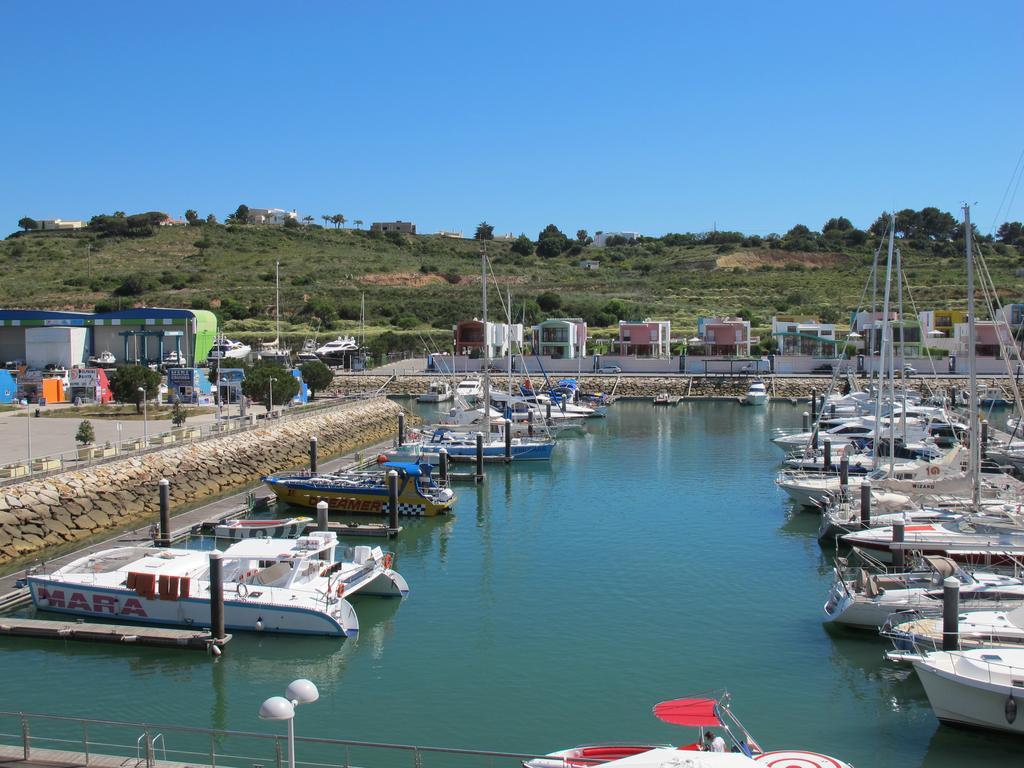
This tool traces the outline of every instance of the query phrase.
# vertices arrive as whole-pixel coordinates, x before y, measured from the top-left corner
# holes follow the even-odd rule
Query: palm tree
[[[316,219],[310,215],[308,215],[302,218],[303,222],[308,226]]]
[[[331,221],[332,221],[332,217],[330,215],[324,214],[325,215],[321,215],[321,219],[322,219],[325,225]]]
[[[357,230],[360,229],[363,224],[363,221],[358,219],[354,221],[355,226]]]
[[[346,220],[345,216],[339,213],[334,217],[336,225],[336,228],[341,227],[345,224]]]

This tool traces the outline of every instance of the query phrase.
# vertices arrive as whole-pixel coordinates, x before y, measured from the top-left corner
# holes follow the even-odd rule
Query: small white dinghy
[[[770,398],[766,387],[764,383],[761,379],[756,379],[750,384],[745,397],[745,403],[748,405],[757,406],[766,405]]]
[[[235,539],[258,538],[294,538],[301,534],[312,521],[311,517],[294,517],[285,520],[275,519],[239,519],[216,525],[214,529],[215,536],[219,538]]]

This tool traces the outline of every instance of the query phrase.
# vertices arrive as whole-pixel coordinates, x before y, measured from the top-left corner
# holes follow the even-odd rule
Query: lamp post
[[[295,708],[301,704],[313,703],[320,697],[316,685],[306,679],[299,679],[292,682],[287,688],[284,697],[279,696],[271,697],[264,701],[259,710],[259,719],[270,720],[286,720],[288,724],[288,762],[289,768],[295,768],[295,747],[294,724]]]
[[[137,391],[138,391],[143,404],[144,422],[144,441],[146,446],[148,446],[148,412],[145,388],[140,386]]]
[[[26,397],[23,402],[26,408],[27,438],[27,454],[29,466],[29,471],[31,471],[32,455],[31,430],[31,415],[28,398]]]
[[[273,376],[268,377],[269,392],[268,405],[268,413],[272,418],[273,412],[273,386],[274,380]]]

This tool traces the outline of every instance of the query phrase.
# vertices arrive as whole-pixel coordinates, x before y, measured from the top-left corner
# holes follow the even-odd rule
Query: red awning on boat
[[[718,703],[715,699],[677,699],[658,703],[653,710],[655,716],[668,723],[684,726],[718,726],[722,724],[715,711]]]

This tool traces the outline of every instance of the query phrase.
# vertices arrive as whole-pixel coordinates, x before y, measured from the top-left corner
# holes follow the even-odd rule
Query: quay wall
[[[321,458],[349,451],[393,437],[401,406],[381,397],[274,422],[254,430],[231,434],[100,465],[0,488],[0,565],[39,552],[52,545],[61,545],[154,516],[159,512],[158,483],[161,478],[169,479],[172,509],[243,488],[268,474],[308,463],[309,438],[316,436]]]
[[[745,395],[752,377],[711,375],[632,376],[625,374],[616,376],[583,374],[579,377],[582,391],[612,393],[623,398],[651,398],[661,392],[697,399],[706,398],[737,398]],[[443,381],[443,376],[429,375],[401,375],[393,377],[382,375],[357,373],[337,375],[330,389],[330,394],[351,394],[376,391],[383,387],[383,394],[395,396],[414,396],[426,391],[432,381]],[[831,384],[831,376],[781,376],[763,375],[763,379],[772,397],[795,399],[809,399],[813,390],[823,394]],[[924,394],[941,391],[948,393],[950,386],[956,386],[960,391],[966,389],[966,378],[913,377],[907,380],[908,386]],[[1004,386],[1007,379],[979,377],[979,386]],[[504,386],[502,377],[498,374],[492,381],[497,389]],[[543,378],[533,375],[533,382],[540,382]]]

